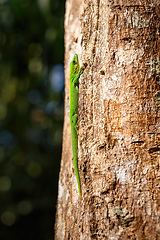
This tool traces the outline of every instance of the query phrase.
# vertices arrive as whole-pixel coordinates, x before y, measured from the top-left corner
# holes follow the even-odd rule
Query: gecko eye
[[[77,62],[73,61],[73,65],[74,64]]]

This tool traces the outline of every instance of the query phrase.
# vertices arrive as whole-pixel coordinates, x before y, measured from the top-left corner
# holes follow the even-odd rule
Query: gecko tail
[[[79,189],[78,188],[80,200],[82,200],[81,190],[82,189],[78,187]]]

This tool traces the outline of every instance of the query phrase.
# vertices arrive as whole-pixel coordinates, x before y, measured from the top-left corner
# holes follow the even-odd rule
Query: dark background
[[[58,176],[60,164],[63,120],[64,76],[63,62],[64,50],[63,36],[64,34],[63,26],[64,18],[64,4],[65,0],[0,0],[0,240],[10,240],[14,239],[27,240],[50,240],[54,238],[54,226],[58,185]]]

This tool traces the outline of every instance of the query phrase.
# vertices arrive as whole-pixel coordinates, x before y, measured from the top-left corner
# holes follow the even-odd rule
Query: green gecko
[[[78,86],[79,84],[79,78],[83,71],[83,68],[79,66],[78,56],[79,55],[75,54],[70,64],[70,119],[71,129],[72,145],[73,159],[75,172],[78,186],[78,190],[80,198],[81,200],[81,188],[79,172],[78,167],[78,108],[79,90]]]

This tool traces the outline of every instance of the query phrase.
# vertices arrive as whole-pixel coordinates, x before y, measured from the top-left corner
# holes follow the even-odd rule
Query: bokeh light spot
[[[32,58],[31,60],[30,58],[29,65],[29,71],[32,73],[40,73],[42,70],[42,63],[40,58]]]
[[[13,212],[9,211],[4,211],[6,212],[2,213],[1,218],[1,222],[5,225],[10,226],[14,224],[16,219],[15,214]]]
[[[9,190],[11,186],[11,182],[10,178],[6,176],[2,176],[1,178],[0,176],[0,191],[4,192],[2,191],[8,191]]]
[[[55,29],[51,28],[49,28],[48,30],[47,28],[46,35],[45,36],[48,41],[53,42],[56,40],[58,33]]]
[[[9,102],[13,101],[13,99],[14,99],[16,95],[17,83],[16,79],[13,79],[13,80],[9,82],[3,87],[2,92],[2,97],[3,101],[8,103]]]
[[[26,200],[22,201],[18,204],[18,210],[21,215],[27,215],[31,212],[33,207],[32,206],[31,202]]]
[[[58,65],[54,66],[51,72],[51,84],[52,88],[56,91],[62,91],[62,90],[64,86],[64,66],[61,64],[56,64]]]
[[[27,168],[27,171],[30,176],[35,177],[35,178],[40,176],[42,172],[42,166],[41,168],[40,164],[33,162],[29,163],[29,164]]]

